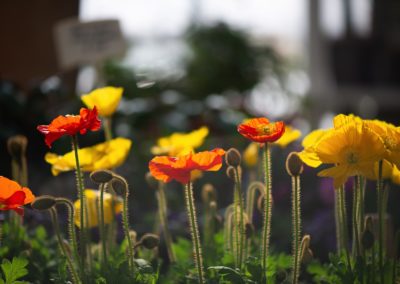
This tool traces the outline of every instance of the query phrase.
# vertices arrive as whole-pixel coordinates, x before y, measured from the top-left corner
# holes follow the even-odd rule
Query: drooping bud
[[[303,163],[302,161],[296,152],[291,152],[288,156],[286,162],[286,169],[289,175],[295,177],[300,175],[303,171]]]
[[[255,232],[255,228],[253,224],[248,222],[245,225],[245,233],[246,239],[250,239],[254,234]]]
[[[211,201],[215,201],[216,199],[216,191],[213,185],[212,185],[208,183],[202,187],[202,191],[201,194],[203,202],[208,203]]]
[[[233,166],[229,166],[226,171],[227,176],[233,180],[235,180],[235,168]]]
[[[263,213],[264,211],[264,195],[260,195],[257,200],[257,208],[259,211],[259,212]]]
[[[14,160],[20,161],[23,156],[25,156],[28,141],[26,137],[22,135],[11,136],[7,141],[7,146],[9,154],[11,155]]]
[[[159,182],[152,176],[150,172],[147,172],[145,176],[145,179],[149,187],[155,190],[159,189],[158,188]]]
[[[111,182],[112,187],[117,193],[122,194],[127,194],[128,192],[128,184],[126,180],[121,176],[117,175],[113,175],[113,178]]]
[[[95,170],[97,171],[93,171],[90,175],[90,178],[96,183],[106,183],[112,180],[113,176],[113,172],[109,170]]]
[[[368,250],[372,248],[374,244],[375,238],[373,233],[372,232],[372,220],[371,216],[367,216],[365,219],[365,228],[361,236],[361,242],[364,249]]]
[[[305,264],[309,263],[312,259],[313,257],[313,253],[311,249],[310,248],[310,243],[311,239],[310,235],[304,235],[301,242],[301,262]]]
[[[31,207],[36,210],[40,210],[41,211],[51,209],[56,203],[56,198],[52,197],[54,196],[47,195],[43,195],[36,198],[35,199],[31,204]]]
[[[231,166],[236,167],[240,166],[241,162],[241,156],[240,152],[236,149],[234,148],[230,148],[226,153],[225,158],[227,165]]]
[[[154,234],[149,233],[145,233],[141,238],[138,244],[141,244],[141,246],[145,247],[145,248],[150,250],[158,246],[159,246],[160,240],[159,236]]]

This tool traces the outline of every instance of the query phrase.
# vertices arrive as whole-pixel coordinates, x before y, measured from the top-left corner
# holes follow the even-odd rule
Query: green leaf
[[[25,267],[28,265],[28,261],[26,259],[22,258],[14,257],[11,263],[8,259],[4,259],[2,265],[1,263],[1,267],[5,277],[5,284],[6,284],[27,283],[25,282],[16,281],[19,279],[26,275],[27,275],[28,271]]]
[[[220,276],[221,275],[225,280],[231,281],[229,282],[234,283],[242,284],[246,283],[239,271],[229,267],[225,266],[214,266],[207,268],[210,270],[216,270]]]

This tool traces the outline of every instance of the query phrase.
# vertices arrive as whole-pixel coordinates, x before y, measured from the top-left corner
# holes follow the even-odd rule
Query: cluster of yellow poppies
[[[379,164],[382,160],[381,178],[390,179],[396,183],[400,183],[400,128],[386,122],[377,120],[364,120],[357,116],[340,114],[334,117],[333,122],[333,128],[324,130],[320,129],[313,131],[305,137],[302,143],[304,149],[299,155],[303,162],[312,167],[318,167],[323,164],[327,164],[332,166],[319,172],[319,176],[334,178],[334,187],[337,188],[343,185],[349,177],[359,175],[376,181],[379,177]]]

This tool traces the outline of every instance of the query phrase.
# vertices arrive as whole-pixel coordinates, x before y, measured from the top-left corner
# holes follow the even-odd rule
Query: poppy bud
[[[202,192],[201,194],[203,202],[214,201],[216,200],[216,193],[215,189],[213,185],[206,183],[202,188]]]
[[[106,183],[112,180],[113,176],[113,172],[108,170],[95,170],[97,171],[93,171],[90,175],[90,178],[96,183]]]
[[[152,249],[158,246],[159,246],[160,240],[159,236],[154,234],[148,233],[142,236],[139,242],[139,244],[140,244],[147,249]]]
[[[241,155],[238,150],[234,148],[230,148],[226,153],[225,157],[226,163],[230,166],[236,167],[240,166],[241,162]]]
[[[31,204],[31,207],[36,210],[41,210],[39,211],[47,210],[53,207],[56,203],[56,199],[52,196],[47,195],[43,195],[36,198],[35,199]]]
[[[149,187],[155,190],[159,189],[158,188],[159,182],[154,178],[150,172],[147,172],[145,176],[145,179]]]
[[[311,249],[309,248],[311,239],[310,235],[304,235],[301,242],[301,262],[305,264],[309,263],[313,257],[313,253]]]
[[[28,141],[26,137],[22,135],[11,136],[7,141],[7,146],[9,154],[11,155],[14,160],[20,161],[23,156],[25,156],[26,149]]]
[[[375,239],[373,233],[369,230],[367,229],[363,231],[361,237],[361,242],[364,249],[368,250],[372,248],[374,244]]]
[[[247,222],[245,225],[245,233],[246,239],[250,239],[254,234],[255,230],[254,225],[251,223]]]
[[[303,164],[300,158],[296,152],[291,152],[288,156],[286,162],[286,169],[289,175],[292,176],[299,176],[303,171]]]
[[[126,194],[128,191],[128,184],[126,180],[122,177],[118,175],[114,175],[112,180],[111,183],[113,188],[117,193],[122,194]]]
[[[235,180],[236,173],[235,172],[235,168],[233,166],[229,166],[226,171],[227,176],[232,179]]]

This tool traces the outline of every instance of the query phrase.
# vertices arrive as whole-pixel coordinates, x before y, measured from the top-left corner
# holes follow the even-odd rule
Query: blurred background
[[[125,89],[123,100],[114,119],[113,130],[115,135],[131,138],[134,144],[127,162],[116,171],[129,178],[132,192],[130,212],[132,225],[139,232],[154,230],[156,201],[153,192],[144,181],[148,161],[152,158],[150,150],[158,138],[177,131],[186,132],[206,124],[211,132],[201,149],[237,147],[241,152],[249,144],[236,131],[236,125],[248,116],[266,116],[273,120],[283,120],[301,130],[304,136],[312,129],[330,127],[332,117],[337,113],[354,113],[365,118],[379,118],[398,125],[400,101],[400,3],[396,0],[217,0],[170,0],[166,1],[112,0],[56,0],[2,0],[0,6],[0,175],[10,176],[10,159],[6,150],[6,139],[12,135],[23,134],[28,137],[29,186],[37,194],[51,194],[75,198],[74,173],[65,173],[53,178],[43,158],[48,150],[35,126],[48,123],[58,114],[77,113],[82,105],[79,96],[101,85],[121,86]],[[118,20],[122,34],[122,49],[93,62],[79,61],[66,66],[59,57],[63,47],[57,39],[59,22],[74,18],[83,21]],[[315,176],[316,170],[307,167],[303,184],[304,232],[312,235],[315,254],[323,259],[335,248],[332,182]],[[283,169],[286,156],[290,151],[302,149],[299,141],[284,149],[274,149],[274,203],[272,242],[278,250],[290,251],[290,180]],[[168,194],[171,210],[171,225],[174,232],[180,232],[185,218],[180,185],[171,183]],[[222,170],[217,174],[207,174],[195,184],[200,189],[204,183],[211,182],[217,187],[221,210],[230,203],[232,185]],[[103,133],[97,132],[80,137],[81,147],[104,141]],[[70,150],[69,139],[60,139],[50,151],[61,154]],[[394,201],[400,197],[396,190],[389,200],[389,210],[395,217],[400,215]],[[372,183],[367,211],[376,210]],[[400,220],[394,217],[394,226],[399,227]]]

